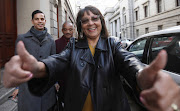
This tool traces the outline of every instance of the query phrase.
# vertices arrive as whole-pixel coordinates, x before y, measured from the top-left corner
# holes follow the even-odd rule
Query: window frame
[[[145,30],[145,34],[149,33],[149,27],[146,27]]]
[[[146,57],[149,47],[148,49],[149,45],[148,47],[149,41],[149,37],[144,37],[139,39],[138,39],[132,43],[131,44],[127,49],[129,51],[133,53],[134,52],[134,53],[142,63],[147,64],[147,55]],[[142,58],[140,58],[135,54],[135,51],[131,51],[130,50],[132,47],[142,41],[145,40],[146,40],[145,43],[142,55]],[[139,51],[140,51],[142,50],[137,50],[136,52]]]
[[[148,5],[145,5],[144,8],[144,16],[145,18],[148,17]]]
[[[149,15],[149,10],[150,12],[149,7],[149,3],[150,1],[149,0],[147,1],[141,5],[143,5],[143,10],[144,8],[143,12],[144,10],[144,18],[148,17]]]
[[[163,25],[158,25],[158,30],[162,30],[163,29]]]
[[[139,11],[139,7],[138,7],[134,9],[135,19],[137,22],[140,18],[140,17],[139,13],[140,15]],[[136,12],[137,12],[137,13],[136,14]]]
[[[180,0],[176,0],[176,7],[180,6]]]
[[[157,4],[156,3],[157,7],[157,13],[161,13],[162,11],[162,0],[156,0]]]

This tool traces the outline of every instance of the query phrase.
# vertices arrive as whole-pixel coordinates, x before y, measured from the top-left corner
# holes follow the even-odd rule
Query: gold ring
[[[175,104],[173,103],[172,102],[171,107],[173,110],[174,111],[180,111],[180,109],[177,108],[179,107]]]

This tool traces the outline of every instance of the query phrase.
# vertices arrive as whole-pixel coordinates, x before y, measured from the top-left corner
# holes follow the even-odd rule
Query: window
[[[144,16],[147,17],[148,17],[148,6],[146,6],[148,5],[144,6]]]
[[[136,22],[138,19],[138,11],[135,11]]]
[[[177,26],[180,25],[180,22],[177,22]]]
[[[162,12],[162,0],[157,0],[157,11],[158,13]]]
[[[176,6],[180,6],[180,0],[176,0]]]
[[[136,37],[139,37],[139,29],[136,29]]]
[[[168,57],[167,66],[166,64],[165,70],[167,70],[173,72],[180,73],[180,68],[178,66],[180,63],[180,41],[179,36],[163,36],[155,38],[152,39],[152,43],[151,50],[149,56],[150,54],[150,62],[152,62],[156,57],[160,51],[161,50],[163,49],[167,51]]]
[[[168,46],[169,43],[170,45],[171,41],[172,43],[173,37],[165,37],[167,36],[163,37],[155,38],[153,40],[152,47],[152,51],[163,49],[163,48]]]
[[[145,34],[149,33],[149,28],[147,28],[149,27],[145,28]]]
[[[124,15],[124,23],[126,24],[127,23],[126,19],[126,15]]]
[[[138,19],[139,21],[139,7],[138,7],[134,9],[135,17],[136,22]]]
[[[115,35],[117,38],[117,20],[115,20]]]
[[[126,10],[124,6],[123,11],[123,23],[126,24],[127,23],[126,20]]]
[[[162,30],[163,29],[163,25],[158,25],[158,30]]]
[[[145,46],[147,39],[140,39],[142,40],[138,40],[137,42],[132,43],[128,50],[129,51],[135,54],[141,61],[142,63],[143,54]]]

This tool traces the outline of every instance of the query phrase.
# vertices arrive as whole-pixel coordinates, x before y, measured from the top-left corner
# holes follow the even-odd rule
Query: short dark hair
[[[33,19],[35,14],[40,13],[44,14],[44,18],[45,16],[45,15],[42,11],[38,10],[36,10],[32,12],[32,19]]]
[[[82,34],[81,20],[84,15],[85,11],[88,15],[89,13],[89,11],[96,15],[99,15],[100,16],[101,24],[102,24],[101,37],[106,38],[108,38],[109,35],[106,27],[104,18],[100,11],[95,7],[90,5],[88,6],[87,6],[83,9],[79,10],[78,14],[77,15],[76,23],[78,34],[78,39],[84,39],[80,36],[82,35],[81,32]],[[83,38],[85,36],[83,33]]]

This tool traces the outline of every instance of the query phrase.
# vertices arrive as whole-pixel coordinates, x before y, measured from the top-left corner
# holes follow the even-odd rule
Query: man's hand
[[[143,89],[143,90],[140,95],[140,99],[145,106],[151,111],[173,111],[171,105],[172,104],[174,103],[180,106],[180,89],[179,87],[173,80],[169,75],[161,71],[161,69],[163,69],[165,67],[167,59],[167,55],[166,51],[162,50],[158,55],[154,61],[148,66],[141,71],[138,76],[138,84],[139,84],[141,89]]]
[[[14,100],[17,96],[19,91],[19,89],[15,89],[11,96],[13,97]]]

